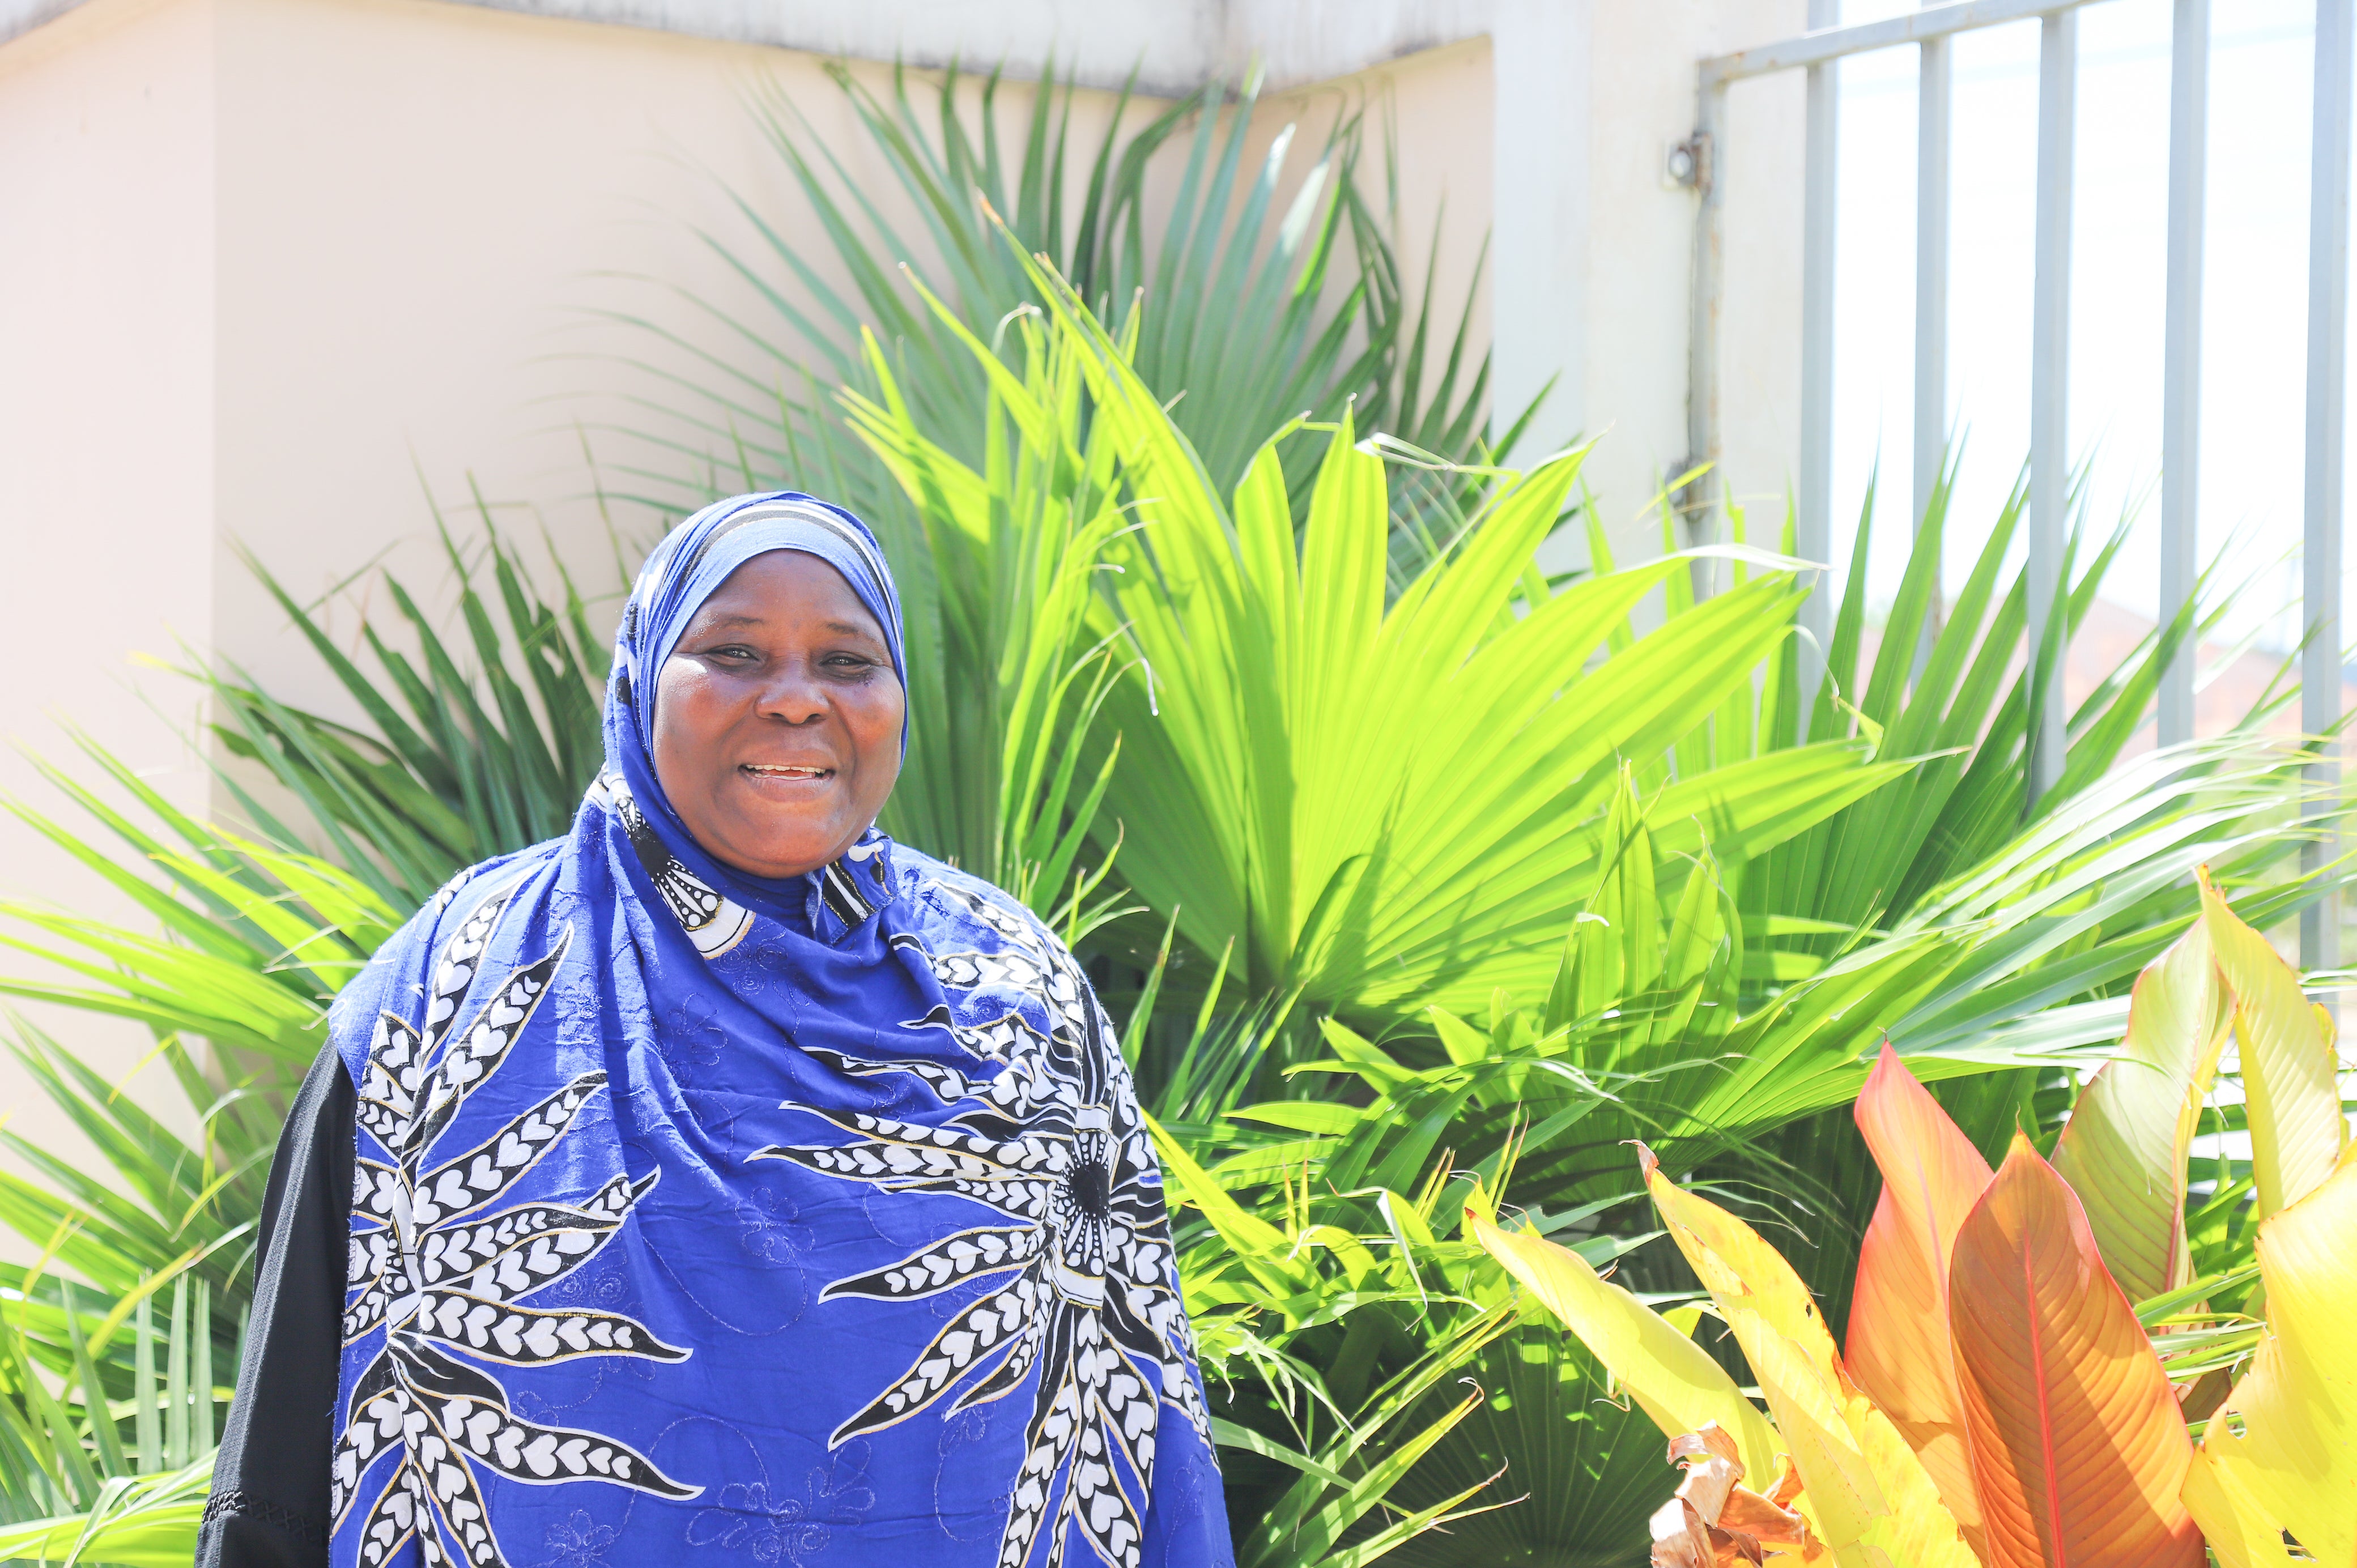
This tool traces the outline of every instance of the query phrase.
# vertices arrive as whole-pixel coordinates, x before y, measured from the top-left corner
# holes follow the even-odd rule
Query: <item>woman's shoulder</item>
[[[1062,954],[1067,950],[1048,924],[1011,894],[973,873],[896,842],[890,854],[899,893],[909,904],[922,926],[935,928],[945,937],[976,926],[996,932],[1002,939]]]
[[[354,1016],[371,1019],[379,1009],[412,999],[434,957],[453,932],[500,895],[511,891],[557,860],[567,840],[561,837],[480,862],[456,873],[376,950],[362,972],[340,991],[330,1009],[331,1036],[340,1039],[352,1032]]]
[[[570,840],[567,834],[484,861],[457,872],[423,905],[402,933],[418,945],[429,948],[437,945],[446,929],[471,916],[493,897],[510,891],[557,860]]]

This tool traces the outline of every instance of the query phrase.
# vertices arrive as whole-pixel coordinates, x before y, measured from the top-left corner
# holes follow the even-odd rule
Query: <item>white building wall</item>
[[[1804,0],[1499,0],[1493,47],[1498,63],[1492,166],[1498,409],[1518,411],[1556,377],[1534,431],[1534,452],[1577,436],[1601,438],[1586,471],[1620,559],[1659,552],[1661,523],[1642,509],[1687,458],[1686,392],[1695,194],[1665,178],[1667,150],[1694,126],[1696,61],[1709,55],[1806,30]],[[1800,97],[1787,82],[1752,89],[1737,128],[1744,184],[1732,201],[1728,230],[1741,312],[1731,310],[1725,352],[1731,379],[1725,477],[1742,493],[1763,493],[1779,516],[1791,463],[1798,378]],[[1566,561],[1585,554],[1566,541]]]

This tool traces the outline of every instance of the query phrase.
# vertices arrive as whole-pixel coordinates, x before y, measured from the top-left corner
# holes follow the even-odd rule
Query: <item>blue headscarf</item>
[[[1118,1568],[1223,1568],[1232,1559],[1153,1152],[1111,1028],[1068,951],[1005,894],[869,831],[835,863],[799,877],[761,880],[714,861],[689,835],[661,790],[649,746],[655,673],[700,604],[745,561],[772,549],[803,550],[832,564],[875,617],[902,668],[899,601],[875,538],[848,512],[791,492],[720,502],[683,522],[652,553],[625,607],[606,705],[607,765],[567,837],[463,873],[382,950],[334,1006],[331,1036],[359,1090],[358,1166],[333,1477],[335,1564],[537,1563],[902,1562],[1013,1568],[1089,1556]]]

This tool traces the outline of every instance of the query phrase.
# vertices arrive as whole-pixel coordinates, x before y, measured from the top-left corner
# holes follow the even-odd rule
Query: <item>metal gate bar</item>
[[[2066,760],[2066,715],[2062,685],[2066,637],[2058,634],[2057,615],[2062,608],[2065,516],[2068,501],[2067,400],[2077,18],[2075,11],[2047,14],[2041,22],[2035,218],[2028,583],[2028,656],[2039,675],[2031,683],[2029,727],[2029,795],[2034,802],[2061,781]]]
[[[1806,66],[1801,413],[1801,451],[1799,504],[1795,521],[1796,547],[1803,559],[1831,561],[1830,494],[1832,480],[1833,365],[1836,222],[1838,80],[1831,61]],[[1806,634],[1796,652],[1803,692],[1813,692],[1824,674],[1832,633],[1830,596],[1813,593],[1801,610]],[[1808,16],[1813,30],[1837,23],[1839,0],[1809,0]],[[1804,701],[1800,720],[1804,739],[1812,713]]]
[[[2165,628],[2192,604],[2198,573],[2197,497],[2206,165],[2209,0],[2176,0],[2173,16],[2165,315],[2159,619]],[[2158,696],[2158,740],[2164,747],[2192,738],[2196,639],[2190,634],[2163,675]]]
[[[2352,0],[2318,0],[2313,107],[2303,571],[2302,729],[2319,737],[2335,731],[2341,718],[2342,667],[2341,619],[2351,169]],[[2311,969],[2337,966],[2337,910],[2330,902],[2304,910],[2301,924],[2302,963]],[[2341,791],[2338,736],[2319,746],[2305,814],[2314,819],[2337,807]],[[2337,856],[2337,834],[2317,822],[2318,838],[2303,847],[2303,868],[2315,870]]]
[[[1942,36],[1925,39],[1920,47],[1915,350],[1914,354],[1913,520],[1919,532],[1930,510],[1948,441],[1946,402],[1948,376],[1948,276],[1950,257],[1952,67],[1949,38]],[[1918,673],[1928,657],[1932,628],[1941,617],[1935,602],[1917,659]]]

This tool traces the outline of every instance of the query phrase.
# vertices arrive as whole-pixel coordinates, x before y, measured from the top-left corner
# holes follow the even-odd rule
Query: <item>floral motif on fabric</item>
[[[952,1112],[940,1124],[805,1110],[851,1135],[847,1143],[770,1147],[753,1157],[784,1159],[829,1176],[968,1210],[978,1219],[892,1263],[830,1283],[820,1300],[915,1301],[961,1292],[970,1295],[901,1374],[834,1429],[837,1447],[942,1405],[941,1418],[1024,1392],[1029,1408],[997,1555],[999,1568],[1026,1568],[1038,1554],[1057,1564],[1075,1535],[1113,1568],[1138,1563],[1161,1405],[1168,1402],[1210,1443],[1150,1143],[1108,1026],[1069,953],[1028,918],[949,883],[932,888],[1002,941],[996,950],[930,951],[908,935],[893,940],[921,954],[949,999],[946,1008],[907,1027],[941,1026],[995,1069],[985,1077],[928,1060],[860,1060],[813,1051],[848,1075],[909,1074]]]
[[[688,1545],[748,1550],[756,1563],[799,1565],[827,1549],[838,1530],[856,1525],[875,1505],[875,1494],[868,1481],[866,1444],[856,1442],[832,1454],[826,1465],[810,1470],[800,1494],[759,1479],[723,1487],[716,1507],[702,1509],[691,1520],[684,1535]]]
[[[544,955],[479,986],[477,972],[511,894],[490,896],[459,923],[433,964],[422,1026],[388,1010],[376,1017],[357,1101],[360,1131],[343,1339],[348,1352],[376,1343],[347,1397],[330,1476],[334,1530],[359,1519],[358,1562],[382,1565],[414,1540],[425,1564],[501,1568],[511,1560],[490,1525],[480,1482],[490,1476],[536,1487],[596,1482],[670,1498],[695,1498],[703,1488],[674,1482],[632,1447],[600,1434],[538,1423],[514,1410],[501,1371],[598,1356],[678,1362],[690,1352],[663,1343],[633,1317],[596,1308],[533,1306],[532,1299],[567,1284],[613,1238],[656,1179],[617,1176],[596,1191],[564,1200],[509,1201],[511,1189],[562,1144],[607,1084],[604,1071],[583,1072],[500,1126],[464,1116],[469,1099],[499,1073],[543,1003],[572,939],[565,928]],[[482,998],[464,1028],[457,1026],[469,995]]]

